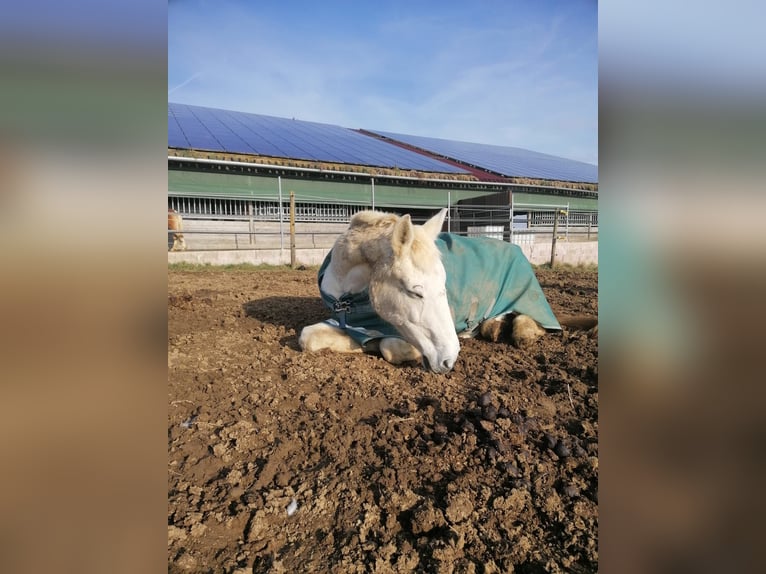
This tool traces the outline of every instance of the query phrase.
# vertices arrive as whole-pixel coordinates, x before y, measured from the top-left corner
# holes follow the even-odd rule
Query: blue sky
[[[597,3],[593,0],[476,0],[472,2],[447,0],[323,1],[270,0],[247,2],[194,0],[171,0],[168,5],[168,101],[199,105],[362,128],[490,144],[518,147],[598,164],[598,76]]]

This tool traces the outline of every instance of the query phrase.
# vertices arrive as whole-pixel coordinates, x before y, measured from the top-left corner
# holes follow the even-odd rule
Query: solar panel
[[[510,177],[525,177],[555,180],[594,183],[598,183],[598,167],[595,165],[519,148],[465,142],[379,131],[369,130],[373,133],[455,160]]]
[[[463,169],[340,126],[182,104],[168,103],[168,146],[173,147],[310,160],[447,173],[467,173]]]
[[[181,108],[173,108],[169,107],[168,122],[169,146],[189,148],[196,147],[213,151],[224,151],[224,149],[212,134],[196,116],[187,109]],[[178,134],[180,131],[180,143],[185,145],[173,145],[170,140],[171,133]]]

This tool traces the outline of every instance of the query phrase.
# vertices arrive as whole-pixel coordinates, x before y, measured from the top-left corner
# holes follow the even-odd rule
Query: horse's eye
[[[412,297],[422,299],[424,296],[423,286],[419,285],[415,285],[411,287],[406,289],[407,294]]]

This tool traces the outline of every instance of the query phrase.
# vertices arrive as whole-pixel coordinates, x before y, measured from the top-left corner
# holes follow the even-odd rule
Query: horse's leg
[[[173,233],[173,245],[171,249],[172,251],[176,251],[185,250],[186,248],[185,240],[182,234],[178,233]]]
[[[482,322],[480,326],[480,336],[484,339],[494,342],[498,342],[506,328],[509,318],[506,314],[499,317],[488,319]]]
[[[535,341],[541,336],[547,332],[530,317],[525,315],[518,315],[513,319],[512,326],[512,343],[518,347],[524,346]]]
[[[412,345],[401,339],[394,337],[388,337],[379,341],[379,349],[380,353],[386,361],[396,365],[411,361],[420,361],[422,357],[421,353]]]
[[[510,339],[514,345],[518,347],[524,346],[534,341],[547,332],[530,317],[525,315],[510,316],[512,315],[504,315],[499,317],[486,320],[480,325],[480,337],[497,343],[502,338],[507,337],[510,330]]]
[[[598,337],[598,317],[588,316],[559,316],[558,319],[562,327],[578,330],[584,330],[589,338]]]
[[[362,352],[362,346],[345,333],[341,328],[325,323],[319,323],[302,328],[299,339],[299,345],[303,351],[313,352],[328,349],[337,352],[345,353],[356,352]]]

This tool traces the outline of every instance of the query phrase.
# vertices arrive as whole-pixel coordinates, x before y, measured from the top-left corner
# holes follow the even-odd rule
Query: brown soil
[[[169,572],[593,572],[597,571],[598,407],[597,339],[580,330],[551,334],[526,349],[478,340],[465,340],[454,371],[440,376],[414,366],[396,367],[373,355],[301,354],[296,341],[301,327],[328,317],[318,297],[314,270],[168,272],[169,457],[168,556]],[[539,270],[537,275],[556,314],[597,314],[597,272]]]

